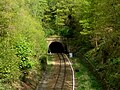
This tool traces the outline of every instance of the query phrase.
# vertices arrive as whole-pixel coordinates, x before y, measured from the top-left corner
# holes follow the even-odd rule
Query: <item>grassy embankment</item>
[[[40,78],[41,73],[41,69],[40,60],[39,58],[45,54],[47,50],[46,49],[46,42],[42,26],[40,20],[38,20],[35,18],[30,14],[30,10],[28,6],[31,2],[28,3],[26,0],[18,1],[20,0],[2,0],[4,1],[0,1],[0,90],[14,90],[18,89],[22,90],[27,89],[31,90],[35,90],[35,88]]]
[[[73,66],[75,71],[76,85],[77,90],[103,90],[101,84],[100,83],[95,77],[89,70],[89,67],[86,66],[83,61],[81,61],[77,59],[73,59],[72,62],[73,62]]]

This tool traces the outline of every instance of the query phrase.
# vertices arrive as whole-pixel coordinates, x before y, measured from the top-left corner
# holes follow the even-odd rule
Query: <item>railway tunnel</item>
[[[51,53],[49,52],[54,53],[67,53],[68,49],[67,51],[67,46],[62,44],[63,43],[57,42],[52,42],[49,46],[48,53]]]

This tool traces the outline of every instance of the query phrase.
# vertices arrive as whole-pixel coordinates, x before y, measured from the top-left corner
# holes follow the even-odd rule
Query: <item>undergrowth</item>
[[[73,66],[75,71],[76,85],[76,87],[77,89],[75,90],[103,90],[101,84],[100,83],[95,77],[89,70],[88,68],[90,68],[86,66],[83,62],[78,59],[73,59],[72,62],[73,62]]]
[[[40,20],[39,20],[32,15],[31,14],[30,10],[28,7],[28,2],[24,0],[21,1],[21,2],[18,0],[2,0],[4,1],[0,1],[0,42],[0,90],[16,90],[17,88],[21,89],[23,85],[20,87],[21,83],[19,82],[25,82],[23,83],[29,82],[26,80],[31,80],[35,82],[36,83],[39,81],[41,72],[41,67],[40,63],[39,58],[45,54],[47,49],[46,48],[47,44],[46,46],[45,34],[43,31],[43,29]],[[29,5],[31,2],[32,1],[29,1]]]

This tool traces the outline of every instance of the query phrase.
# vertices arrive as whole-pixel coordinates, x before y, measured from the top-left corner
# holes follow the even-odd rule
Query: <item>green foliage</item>
[[[31,74],[35,75],[39,75],[41,73],[40,68],[41,68],[39,60],[39,57],[45,54],[46,52],[46,46],[45,35],[41,22],[42,15],[41,12],[44,13],[41,7],[45,6],[43,5],[38,8],[37,8],[36,4],[37,5],[39,6],[37,0],[35,2],[32,0],[21,0],[23,1],[17,0],[5,0],[0,2],[0,90],[12,90],[18,88],[17,86],[12,87],[14,82],[19,82],[21,77],[25,79],[26,78],[25,73],[27,73],[27,76]],[[33,9],[33,7],[36,12],[32,12]],[[42,4],[44,2],[39,2],[40,5],[40,3]],[[41,14],[41,16],[37,15],[39,14]],[[30,5],[34,5],[30,7]]]
[[[102,86],[101,85],[90,71],[89,72],[88,66],[85,65],[84,61],[75,59],[73,59],[73,66],[75,71],[78,71],[74,73],[76,74],[75,75],[77,80],[76,79],[77,90],[103,90]]]
[[[0,52],[1,50],[0,57],[0,79],[1,79],[6,82],[7,81],[15,80],[19,78],[20,73],[19,72],[18,64],[19,60],[15,55],[15,50],[14,50],[9,42],[11,42],[7,39],[5,40],[4,41],[0,43]],[[18,74],[16,74],[17,71]]]
[[[119,37],[119,33],[111,33],[109,37],[110,38],[104,39],[103,38],[104,42],[103,40],[102,43],[96,48],[89,51],[85,54],[85,58],[91,62],[94,66],[98,73],[100,73],[101,77],[106,79],[110,86],[110,88],[114,88],[116,90],[119,88],[118,79],[119,81],[119,75],[120,71],[119,73],[120,65],[119,67],[120,63],[119,58],[120,57],[119,54],[120,56],[119,49],[120,49],[119,44],[120,44],[119,39],[120,39]]]
[[[72,16],[73,13],[72,13],[75,6],[76,6],[74,2],[74,1],[71,0],[67,1],[66,0],[56,1],[51,0],[49,1],[48,2],[48,8],[44,10],[46,10],[46,12],[44,14],[43,22],[45,27],[54,30],[54,34],[66,36],[71,35],[71,31],[72,31],[70,26],[72,22],[71,21],[73,20],[70,20]]]
[[[32,55],[31,50],[29,43],[25,42],[27,41],[21,40],[21,41],[20,43],[20,39],[19,42],[16,44],[16,48],[15,48],[17,51],[16,55],[21,59],[21,63],[20,61],[19,66],[20,70],[26,70],[31,68],[31,66],[30,62],[29,57]]]
[[[102,79],[105,78],[107,82],[110,86],[110,88],[117,90],[118,90],[119,86],[118,82],[120,73],[119,70],[120,66],[119,62],[120,52],[119,54],[120,45],[119,40],[120,42],[120,30],[119,32],[120,26],[120,2],[117,0],[116,1],[112,0],[63,0],[58,1],[56,0],[49,0],[48,3],[48,8],[47,8],[45,13],[44,14],[43,22],[46,29],[46,30],[50,30],[54,31],[53,34],[61,35],[71,39],[67,39],[67,45],[70,45],[70,51],[76,54],[74,55],[76,56],[89,59],[92,64],[94,65],[96,70],[102,75]]]
[[[120,72],[119,71],[120,66],[119,65],[120,55],[119,50],[120,52],[120,36],[119,32],[120,26],[120,2],[117,0],[116,1],[112,0],[100,0],[102,1],[96,0],[59,0],[61,1],[55,0],[21,0],[23,1],[17,0],[2,0],[0,3],[0,79],[4,82],[12,82],[20,79],[18,78],[24,74],[21,73],[25,71],[25,72],[37,74],[41,67],[38,59],[46,52],[46,47],[45,36],[53,35],[54,34],[61,35],[65,37],[70,38],[67,43],[70,45],[72,51],[76,56],[88,58],[95,67],[96,71],[97,69],[99,73],[102,73],[103,78],[105,78],[110,86],[112,88],[116,90],[119,88],[118,80],[120,79],[119,76]]]

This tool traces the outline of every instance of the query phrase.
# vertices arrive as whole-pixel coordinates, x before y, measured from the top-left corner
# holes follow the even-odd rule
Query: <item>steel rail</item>
[[[57,53],[58,56],[60,61],[59,71],[56,82],[55,81],[54,90],[55,90],[55,88],[57,84],[58,80],[60,76],[61,68],[61,60],[59,54]]]
[[[71,68],[72,74],[72,90],[75,90],[75,77],[74,70],[72,66],[72,64],[67,55],[65,54],[66,57],[68,61]]]
[[[64,61],[64,74],[63,79],[62,86],[61,90],[63,90],[64,85],[66,76],[66,61],[62,53],[61,54],[61,55]]]
[[[54,90],[56,90],[56,87],[59,81],[61,73],[62,73],[62,59],[64,62],[64,74],[62,78],[63,78],[61,85],[61,90],[63,90],[66,76],[66,62],[64,57],[62,53],[58,54],[58,55],[60,62],[59,71],[56,82],[54,86]],[[62,58],[60,56],[61,54]]]

